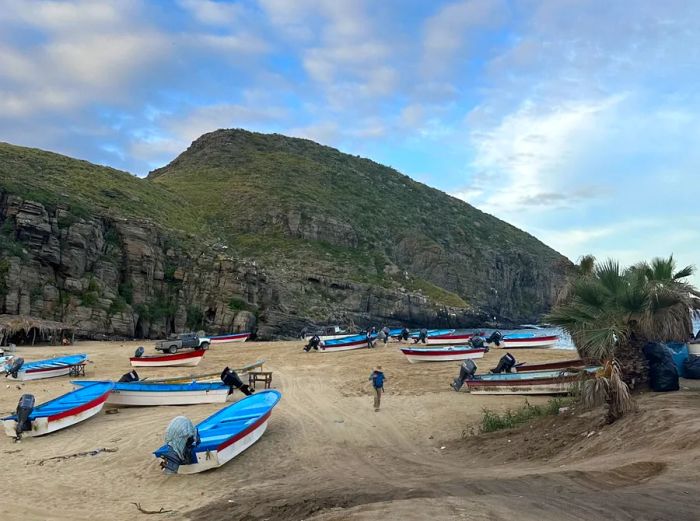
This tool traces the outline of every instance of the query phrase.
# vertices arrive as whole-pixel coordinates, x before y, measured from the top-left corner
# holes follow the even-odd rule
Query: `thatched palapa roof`
[[[0,337],[5,334],[12,335],[23,330],[28,334],[32,329],[36,328],[41,335],[48,334],[56,334],[62,331],[71,331],[75,329],[75,326],[65,323],[42,319],[21,315],[0,315]]]

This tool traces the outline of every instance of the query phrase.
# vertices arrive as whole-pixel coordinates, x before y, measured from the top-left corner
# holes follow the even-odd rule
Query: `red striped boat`
[[[440,345],[459,344],[463,344],[469,340],[475,333],[461,333],[451,332],[443,334],[433,335],[429,333],[426,339],[426,344]]]
[[[558,335],[539,335],[532,333],[516,333],[512,334],[506,334],[501,341],[501,348],[507,349],[510,348],[547,348],[555,346],[559,339]],[[491,345],[491,347],[495,347],[495,345]]]
[[[173,354],[155,355],[136,357],[131,357],[130,362],[133,367],[155,367],[178,366],[197,366],[207,350],[201,349],[191,351],[181,352]]]
[[[487,348],[474,348],[467,346],[447,346],[445,347],[422,348],[404,347],[400,348],[402,352],[411,363],[424,362],[455,361],[482,358]]]
[[[510,373],[477,375],[474,379],[464,381],[465,385],[471,394],[517,394],[521,395],[550,394],[567,394],[575,383],[587,376],[592,377],[599,367],[588,367],[583,374],[577,371],[573,372],[562,370],[539,371],[528,373]]]
[[[240,333],[234,333],[223,335],[209,337],[210,344],[214,345],[241,342],[245,342],[251,336],[251,332],[244,332]]]
[[[97,382],[90,385],[68,393],[33,408],[27,417],[28,429],[17,429],[18,415],[13,415],[2,419],[6,435],[17,438],[24,436],[41,436],[73,425],[89,418],[100,412],[114,386],[114,382]]]

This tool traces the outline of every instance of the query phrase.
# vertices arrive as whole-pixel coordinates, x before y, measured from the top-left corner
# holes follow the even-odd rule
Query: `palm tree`
[[[642,353],[643,346],[650,341],[687,340],[692,333],[691,312],[696,313],[700,308],[697,289],[685,280],[694,273],[694,268],[689,266],[677,271],[674,258],[657,258],[648,263],[644,262],[623,270],[617,261],[610,260],[595,264],[589,274],[582,273],[570,283],[568,294],[547,317],[548,321],[563,328],[570,334],[581,357],[599,360],[618,359],[623,380],[633,385],[645,383],[648,379],[648,365]]]

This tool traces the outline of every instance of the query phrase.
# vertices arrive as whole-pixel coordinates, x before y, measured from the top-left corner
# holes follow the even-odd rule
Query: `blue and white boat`
[[[35,407],[33,395],[23,395],[16,414],[6,417],[2,419],[6,435],[17,438],[24,436],[41,436],[70,426],[83,421],[99,413],[107,399],[114,385],[112,382],[97,382],[73,391]]]
[[[4,366],[4,370],[7,376],[20,381],[26,381],[68,375],[72,368],[86,363],[88,356],[87,354],[77,354],[30,362],[25,362],[17,356]],[[21,364],[18,362],[22,360]]]
[[[331,352],[351,350],[367,347],[367,337],[365,333],[361,334],[353,335],[337,339],[322,341],[321,344],[321,352]],[[376,340],[378,334],[372,334],[370,339]]]
[[[229,387],[221,382],[200,382],[194,381],[187,383],[165,383],[141,381],[133,382],[116,382],[107,400],[107,405],[122,406],[150,406],[173,405],[184,405],[208,403],[225,403],[229,394]],[[70,382],[75,386],[82,387],[93,384],[97,382],[79,380]]]
[[[165,435],[165,444],[153,453],[161,461],[161,466],[165,473],[190,474],[220,467],[254,444],[265,432],[272,410],[282,397],[278,390],[266,390],[258,392],[224,408],[195,426],[185,416],[176,417],[169,425]]]

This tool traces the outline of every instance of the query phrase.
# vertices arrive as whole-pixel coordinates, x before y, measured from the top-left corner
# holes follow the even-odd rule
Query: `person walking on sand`
[[[422,328],[419,332],[418,336],[414,341],[415,344],[422,342],[423,344],[427,344],[427,339],[428,331],[426,328]]]
[[[384,333],[383,343],[386,345],[390,337],[390,329],[388,326],[384,326],[381,331]]]
[[[367,347],[372,349],[375,345],[375,341],[377,337],[376,329],[373,325],[370,330],[369,328],[366,334]]]
[[[380,410],[381,395],[384,391],[383,385],[385,380],[385,376],[383,372],[381,366],[377,366],[370,375],[369,379],[372,384],[374,392],[374,407],[376,413]]]

